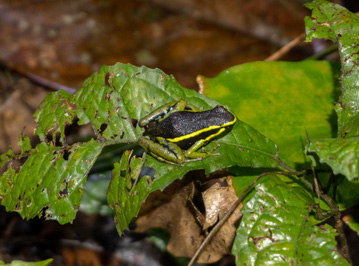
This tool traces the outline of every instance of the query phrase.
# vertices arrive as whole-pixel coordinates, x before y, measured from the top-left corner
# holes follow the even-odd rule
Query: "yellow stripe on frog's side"
[[[193,133],[178,137],[174,138],[168,138],[167,140],[171,142],[180,142],[180,141],[192,138],[202,133],[217,129],[221,129],[222,128],[223,130],[219,130],[219,131],[205,138],[206,141],[222,133],[225,127],[228,127],[235,124],[237,119],[236,116],[225,107],[234,117],[235,118],[231,121],[225,124],[218,126],[210,126],[206,128],[193,132]]]

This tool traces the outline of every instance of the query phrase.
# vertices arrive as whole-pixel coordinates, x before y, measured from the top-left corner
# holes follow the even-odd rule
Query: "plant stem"
[[[339,208],[339,207],[333,199],[328,195],[323,193],[322,187],[318,181],[314,171],[313,169],[313,174],[315,185],[315,192],[317,193],[319,201],[318,204],[315,204],[316,215],[319,219],[323,219],[327,218],[331,216],[335,219],[335,223],[334,226],[338,234],[339,240],[339,245],[342,252],[344,258],[351,264],[352,264],[352,260],[351,260],[348,246],[346,237],[345,236],[343,228],[343,223],[341,219],[341,214]],[[330,212],[325,212],[321,209],[319,204],[320,202],[320,198],[321,198],[327,203],[330,208]]]

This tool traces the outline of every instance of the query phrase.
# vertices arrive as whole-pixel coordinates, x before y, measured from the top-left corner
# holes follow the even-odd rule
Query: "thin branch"
[[[42,77],[31,73],[18,72],[21,74],[26,77],[34,83],[44,87],[55,91],[64,90],[68,92],[70,94],[74,94],[72,93],[76,92],[76,89],[69,87],[66,86],[56,82]]]
[[[303,33],[297,37],[287,44],[285,45],[273,54],[265,59],[264,61],[275,61],[279,59],[289,52],[289,51],[300,43],[304,41],[305,37],[305,33]]]
[[[239,198],[235,201],[231,207],[225,215],[216,225],[207,236],[205,240],[203,241],[201,245],[192,258],[188,265],[189,266],[191,266],[195,261],[199,255],[211,240],[221,227],[228,219],[233,213],[236,208],[237,208],[244,198],[249,190],[263,177],[269,175],[300,175],[306,173],[305,169],[304,171],[296,172],[267,172],[260,175],[243,191]]]
[[[316,176],[315,170],[312,168],[313,177],[314,181],[315,190],[317,195],[319,207],[320,207],[320,196],[319,189],[320,187],[319,182]]]
[[[13,67],[9,67],[5,62],[0,61],[0,66],[4,67],[10,71],[27,78],[32,82],[36,84],[51,90],[57,91],[62,90],[64,90],[71,94],[73,94],[76,90],[76,89],[69,87],[66,86],[56,82],[37,75],[23,71],[17,69]]]

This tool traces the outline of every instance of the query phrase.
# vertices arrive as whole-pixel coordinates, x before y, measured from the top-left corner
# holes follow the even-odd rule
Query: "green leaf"
[[[11,161],[16,159],[16,156],[12,150],[13,149],[9,149],[8,151],[0,155],[0,168],[4,166],[7,163]]]
[[[56,219],[62,224],[73,221],[78,209],[86,180],[85,178],[96,158],[102,149],[102,144],[92,140],[86,143],[76,144],[67,150],[44,143],[39,144],[35,149],[31,151],[31,155],[18,172],[10,166],[0,179],[0,197],[7,211],[18,211],[22,217],[29,219],[44,214],[47,219]]]
[[[310,61],[296,62],[257,62],[244,64],[233,67],[224,71],[214,78],[200,78],[203,90],[205,94],[227,105],[235,112],[239,119],[249,124],[276,143],[279,149],[279,156],[285,160],[292,167],[301,165],[308,162],[302,149],[305,145],[306,135],[305,131],[308,131],[309,135],[316,138],[332,137],[335,133],[333,129],[336,119],[332,119],[333,107],[339,93],[338,82],[333,76],[339,76],[339,65],[334,63]]]
[[[359,114],[357,114],[355,115],[349,119],[347,123],[343,125],[339,133],[338,134],[339,137],[352,137],[359,136]]]
[[[131,158],[131,151],[125,151],[121,159],[120,163],[115,163],[115,167],[112,173],[113,177],[110,183],[107,197],[109,205],[115,210],[115,217],[116,227],[120,235],[122,235],[124,230],[128,229],[128,225],[134,217],[136,217],[142,204],[151,191],[153,183],[150,176],[146,176],[139,177],[143,166],[143,160],[140,158]]]
[[[309,207],[313,202],[308,193],[301,186],[290,186],[281,180],[276,176],[268,176],[265,181],[256,187],[256,194],[242,209],[243,217],[237,231],[232,250],[232,254],[236,255],[236,265],[243,265],[343,265],[350,265],[336,252],[335,231],[328,225],[319,227],[306,225],[309,215]]]
[[[29,137],[23,137],[22,133],[21,135],[20,133],[19,139],[20,139],[18,143],[18,146],[21,147],[21,155],[27,155],[25,154],[31,150],[31,146],[30,139]]]
[[[19,155],[14,154],[14,153],[11,148],[6,152],[0,155],[0,168],[4,166],[7,163],[20,158],[27,155],[27,154],[31,149],[30,137],[23,137],[22,132],[19,137],[19,140],[18,145],[21,147],[21,151]]]
[[[72,100],[73,95],[69,95],[65,90],[60,90],[60,91],[47,94],[47,95],[40,105],[38,110],[34,113],[35,121],[38,125],[37,129],[35,133],[40,137],[41,141],[46,141],[45,137],[49,131],[53,130],[53,139],[56,139],[56,133],[60,131],[60,141],[64,143],[65,135],[65,124],[71,124],[74,118],[74,112]]]
[[[28,262],[17,260],[15,260],[8,264],[1,263],[1,261],[0,260],[0,265],[9,266],[45,266],[50,264],[50,263],[54,260],[50,258],[50,259],[45,260],[36,262]]]
[[[359,95],[358,91],[359,87],[358,79],[359,63],[359,47],[358,43],[359,27],[359,17],[355,14],[350,12],[342,6],[328,2],[329,1],[319,0],[306,4],[307,7],[312,10],[312,18],[305,18],[307,37],[306,41],[310,41],[314,38],[322,38],[331,40],[338,45],[342,68],[342,89],[341,104],[337,106],[338,121],[339,129],[341,129],[352,116],[358,114],[359,110]]]
[[[341,174],[345,176],[350,181],[359,181],[359,137],[351,137],[347,138],[313,140],[309,142],[308,151],[317,153],[320,159],[320,162],[328,164],[332,169],[335,174]]]

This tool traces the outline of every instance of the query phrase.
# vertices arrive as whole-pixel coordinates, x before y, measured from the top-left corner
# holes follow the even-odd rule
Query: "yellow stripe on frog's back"
[[[179,142],[183,140],[189,139],[197,136],[201,134],[212,130],[228,127],[234,124],[236,124],[235,123],[237,119],[235,115],[231,112],[231,113],[234,117],[235,118],[231,121],[225,124],[219,126],[215,125],[211,126],[208,127],[194,132],[186,135],[174,138],[167,138],[168,141],[173,142]],[[209,137],[218,135],[217,132],[213,134],[209,136]],[[206,140],[207,140],[211,139],[207,137]],[[222,130],[221,133],[223,132]]]

